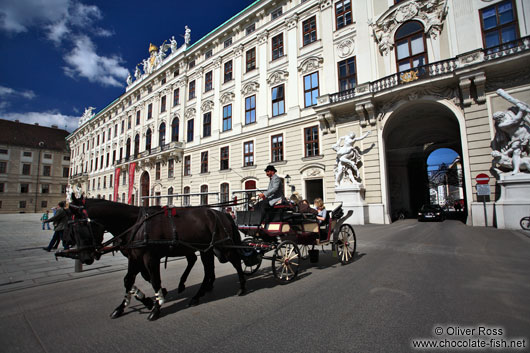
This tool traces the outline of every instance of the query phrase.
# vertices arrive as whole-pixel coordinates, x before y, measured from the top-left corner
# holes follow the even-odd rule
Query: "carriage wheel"
[[[272,261],[272,268],[274,276],[280,283],[285,284],[295,279],[298,273],[300,262],[301,260],[299,248],[293,241],[285,240],[279,244],[275,251]]]
[[[348,224],[343,224],[340,228],[336,244],[338,257],[342,264],[346,264],[352,261],[356,250],[356,237],[352,226]]]
[[[530,230],[530,217],[523,217],[520,221],[520,225],[522,229],[526,230]]]
[[[309,246],[307,245],[302,245],[299,247],[300,253],[300,257],[302,260],[306,260],[309,256],[308,250],[309,252]]]
[[[256,249],[251,248],[247,249],[242,249],[242,256],[252,256],[252,260],[245,263],[245,261],[241,260],[242,269],[245,275],[249,276],[253,274],[260,268],[262,261],[262,254],[257,253]],[[255,242],[255,239],[251,238],[247,238],[242,240],[242,245],[247,245],[251,242]]]

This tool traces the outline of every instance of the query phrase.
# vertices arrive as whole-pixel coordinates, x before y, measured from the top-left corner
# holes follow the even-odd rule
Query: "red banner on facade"
[[[129,180],[128,199],[128,204],[132,204],[132,200],[134,181],[134,175],[136,164],[136,162],[133,162],[129,164]]]
[[[120,168],[116,168],[115,170],[114,177],[114,192],[113,199],[114,201],[118,201],[119,189],[119,178],[121,169]]]

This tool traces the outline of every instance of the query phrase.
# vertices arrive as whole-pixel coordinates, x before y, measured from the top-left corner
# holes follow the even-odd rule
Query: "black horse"
[[[73,198],[70,208],[76,215],[75,220],[70,224],[68,233],[76,234],[76,238],[91,238],[93,243],[86,246],[78,246],[75,251],[58,252],[58,256],[74,257],[82,259],[86,263],[98,258],[102,251],[103,233],[105,229],[119,238],[114,240],[119,243],[119,249],[129,260],[127,273],[124,279],[126,297],[110,316],[115,317],[120,316],[129,302],[132,293],[137,295],[138,299],[145,301],[143,294],[134,287],[135,276],[139,273],[151,283],[156,294],[156,299],[148,319],[155,320],[159,317],[161,305],[164,301],[164,293],[161,287],[160,270],[160,260],[165,257],[180,256],[192,257],[199,249],[205,273],[203,281],[196,295],[192,298],[190,305],[198,304],[199,298],[212,288],[214,279],[214,250],[221,262],[230,261],[238,273],[240,284],[239,296],[246,293],[244,273],[241,268],[241,261],[238,250],[229,246],[241,244],[239,232],[230,216],[209,208],[165,209],[154,207],[146,209],[114,202],[96,199]]]

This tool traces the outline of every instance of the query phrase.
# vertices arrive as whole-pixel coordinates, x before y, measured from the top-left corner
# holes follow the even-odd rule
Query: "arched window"
[[[172,205],[173,197],[169,196],[173,194],[173,187],[169,187],[168,190],[168,203],[166,204],[171,205]]]
[[[130,157],[131,147],[131,140],[132,139],[128,138],[126,144],[126,158],[129,158]]]
[[[396,51],[396,59],[398,72],[404,71],[409,69],[427,64],[427,52],[426,52],[424,28],[420,22],[416,21],[410,21],[405,23],[397,30],[395,35]]]
[[[208,203],[208,195],[206,194],[201,194],[200,197],[200,201],[201,199],[200,205],[207,205]],[[208,191],[208,185],[201,185],[200,190],[201,193],[207,193]]]
[[[189,186],[185,186],[183,190],[184,197],[183,198],[183,206],[189,206],[190,204],[190,195],[189,197],[190,192],[190,188]]]
[[[227,183],[222,183],[220,187],[220,202],[228,202],[229,200],[229,184]]]
[[[171,141],[178,141],[179,129],[179,119],[176,117],[175,117],[172,122],[171,129]]]
[[[151,129],[148,129],[146,132],[146,136],[145,149],[146,151],[150,151],[151,149],[151,140],[152,134]]]
[[[134,144],[134,154],[136,157],[139,153],[140,139],[140,137],[138,133],[135,137]]]
[[[166,124],[164,123],[162,123],[159,128],[159,146],[161,146],[165,145],[165,140],[166,128]]]
[[[247,190],[255,190],[256,188],[256,181],[254,180],[246,180],[244,184],[244,189]],[[256,193],[255,191],[251,191],[253,192],[248,192],[246,193],[246,197],[247,201],[254,197],[255,197]]]

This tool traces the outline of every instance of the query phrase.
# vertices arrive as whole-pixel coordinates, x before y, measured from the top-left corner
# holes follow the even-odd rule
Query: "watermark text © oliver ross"
[[[433,349],[441,350],[448,349],[452,350],[459,349],[466,350],[481,349],[504,350],[512,349],[514,351],[528,348],[528,341],[527,337],[509,338],[505,336],[507,333],[505,328],[484,325],[470,326],[448,325],[435,325],[432,332],[433,336],[429,338],[413,338],[410,346],[414,349],[420,349],[424,350]]]

